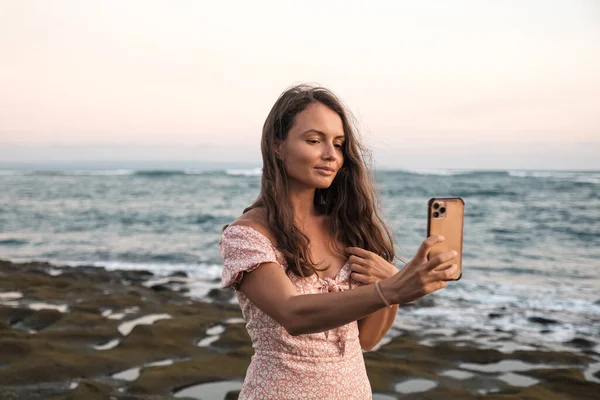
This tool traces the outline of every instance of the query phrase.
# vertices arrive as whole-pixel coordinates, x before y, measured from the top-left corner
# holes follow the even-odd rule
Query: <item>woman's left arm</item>
[[[372,284],[376,281],[386,279],[399,271],[394,265],[389,263],[378,255],[369,251],[355,247],[350,247],[345,250],[351,255],[349,261],[352,271],[351,278],[363,284]],[[364,350],[370,350],[376,346],[392,325],[395,319],[398,309],[398,305],[394,305],[390,307],[382,309],[359,320],[358,319],[359,339],[361,346]]]

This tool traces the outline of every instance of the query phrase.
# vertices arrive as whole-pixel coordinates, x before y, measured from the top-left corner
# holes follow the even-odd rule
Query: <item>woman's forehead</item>
[[[325,105],[319,103],[315,103],[310,105],[296,116],[294,125],[291,130],[296,134],[300,135],[313,133],[326,136],[339,137],[344,137],[344,131],[341,117],[334,111]]]

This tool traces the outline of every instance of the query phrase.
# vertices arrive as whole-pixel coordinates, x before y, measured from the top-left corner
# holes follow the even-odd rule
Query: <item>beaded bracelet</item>
[[[391,307],[391,304],[386,300],[380,287],[379,281],[376,281],[375,283],[375,287],[379,295],[383,302],[388,308]]]

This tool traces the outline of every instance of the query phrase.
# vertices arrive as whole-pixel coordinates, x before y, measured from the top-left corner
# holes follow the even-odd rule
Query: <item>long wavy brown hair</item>
[[[252,205],[245,209],[244,213],[255,208],[264,208],[268,227],[277,241],[276,246],[283,253],[289,269],[299,276],[309,276],[323,269],[318,268],[310,256],[309,247],[310,240],[296,225],[291,203],[287,195],[288,179],[282,162],[273,151],[275,144],[285,141],[297,115],[313,103],[321,103],[337,113],[342,120],[345,137],[345,141],[342,148],[344,162],[330,186],[325,189],[316,189],[314,203],[318,212],[328,216],[331,237],[348,246],[358,247],[374,252],[389,262],[395,258],[392,234],[380,216],[378,203],[372,183],[373,177],[366,160],[372,160],[369,151],[359,143],[353,117],[340,100],[330,91],[323,87],[301,84],[289,88],[281,94],[271,110],[264,124],[261,145],[263,164],[260,194]]]

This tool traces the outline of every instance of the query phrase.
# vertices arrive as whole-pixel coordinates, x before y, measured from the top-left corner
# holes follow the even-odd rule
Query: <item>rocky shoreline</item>
[[[204,301],[195,300],[184,294],[189,288],[183,273],[160,278],[147,271],[109,271],[93,266],[63,267],[41,262],[15,263],[0,260],[0,399],[131,399],[235,399],[253,351],[238,306],[230,301],[233,293],[216,289],[208,291]],[[424,338],[410,332],[397,332],[397,336],[374,351],[364,353],[367,369],[376,399],[597,399],[600,392],[600,356],[594,348],[580,353],[534,350],[506,353],[450,341],[433,342],[429,345],[420,344]]]

